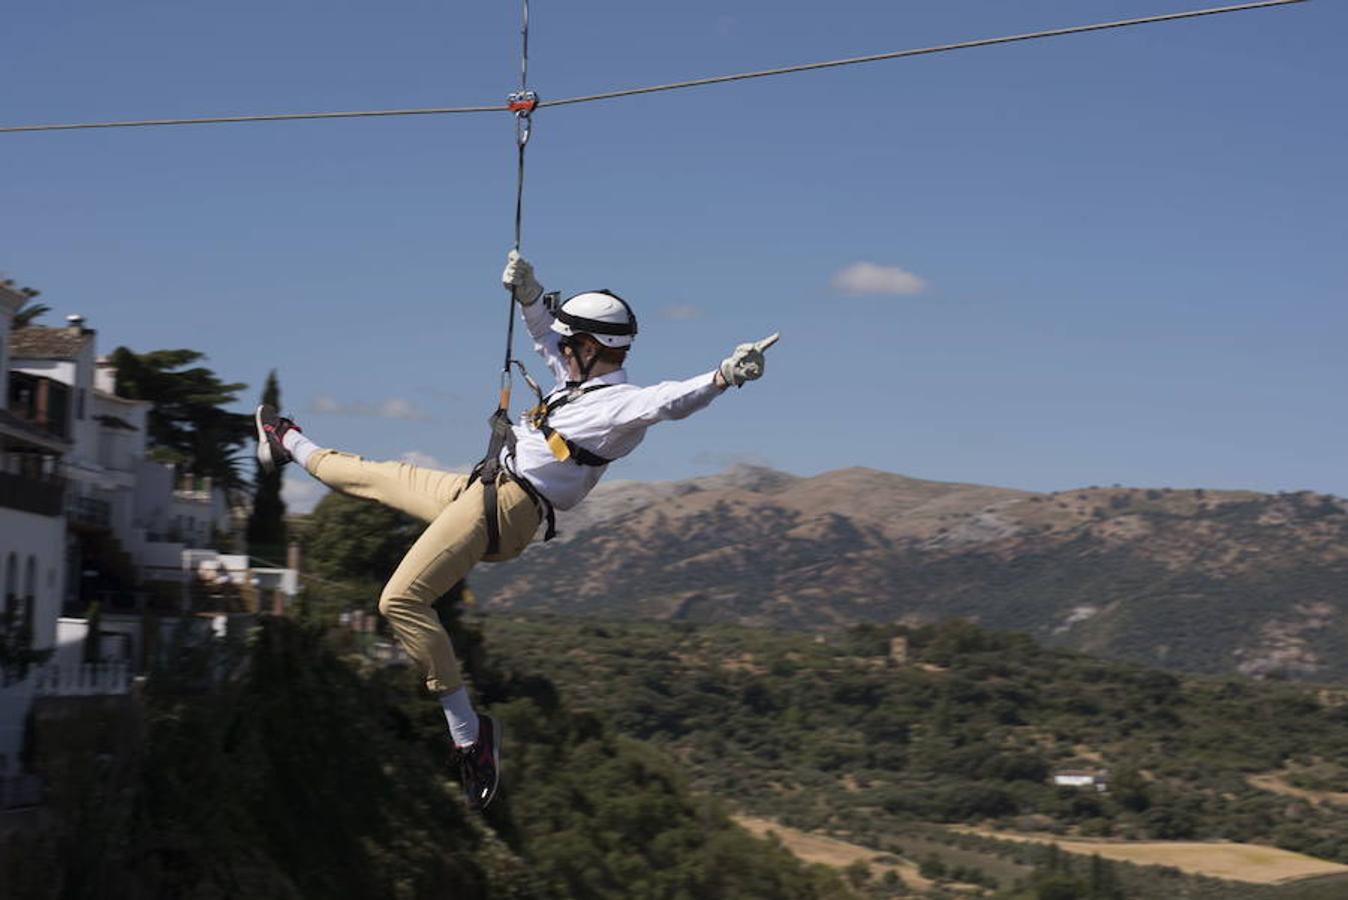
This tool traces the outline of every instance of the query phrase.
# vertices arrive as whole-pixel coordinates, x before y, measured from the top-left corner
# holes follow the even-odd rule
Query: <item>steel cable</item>
[[[1114,29],[1301,3],[1307,0],[1263,0],[1259,2],[1070,27],[954,43],[813,63],[664,84],[540,102],[539,107],[549,107],[606,100],[642,94],[667,91],[844,66],[925,55],[1097,31]]]
[[[863,56],[599,93],[539,102],[537,107],[555,107],[802,72],[1070,35],[1298,4],[1308,0],[1262,0],[1256,2],[1031,32]],[[510,111],[507,104],[458,107],[212,117],[8,126],[0,126],[0,133],[9,133],[110,128],[121,128],[376,117],[414,116]]]

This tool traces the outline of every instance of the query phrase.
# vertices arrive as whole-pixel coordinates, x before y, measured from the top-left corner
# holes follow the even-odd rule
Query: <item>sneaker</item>
[[[476,812],[484,809],[496,795],[499,781],[499,765],[500,733],[492,717],[479,713],[479,736],[475,743],[467,747],[455,748],[466,802],[469,809]]]
[[[257,434],[257,458],[264,471],[271,473],[292,460],[291,454],[284,447],[282,439],[289,430],[302,431],[292,420],[280,416],[275,408],[266,404],[258,406],[255,415],[255,422]]]

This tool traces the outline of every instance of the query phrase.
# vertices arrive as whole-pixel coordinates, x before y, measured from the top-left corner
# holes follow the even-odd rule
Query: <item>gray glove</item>
[[[506,265],[502,275],[503,286],[523,305],[530,305],[537,301],[544,289],[535,277],[532,265],[515,250],[511,250],[508,255]]]
[[[757,342],[739,344],[732,355],[721,363],[719,371],[726,384],[741,387],[748,381],[756,380],[762,376],[765,364],[764,351],[777,342],[780,336],[778,332]]]

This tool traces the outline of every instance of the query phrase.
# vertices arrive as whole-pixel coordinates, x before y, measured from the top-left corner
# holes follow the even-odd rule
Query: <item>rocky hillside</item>
[[[1093,487],[1047,494],[976,485],[932,482],[857,467],[806,478],[749,466],[713,477],[678,483],[617,483],[604,486],[562,522],[563,536],[504,566],[482,566],[475,574],[474,587],[485,606],[785,626],[818,630],[864,622],[924,622],[959,616],[1100,655],[1188,670],[1348,679],[1348,502],[1328,495]]]

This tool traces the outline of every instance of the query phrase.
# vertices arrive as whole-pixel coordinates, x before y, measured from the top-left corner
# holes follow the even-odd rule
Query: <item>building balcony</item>
[[[0,508],[10,509],[52,517],[60,516],[64,510],[64,497],[67,483],[63,477],[38,477],[0,471]]]
[[[111,527],[111,504],[106,500],[88,496],[72,494],[68,499],[66,510],[68,519],[73,524],[98,529],[107,529]]]
[[[69,440],[71,436],[71,390],[69,386],[53,379],[34,375],[15,370],[9,373],[9,396],[6,403],[9,412],[16,417],[61,439]]]

